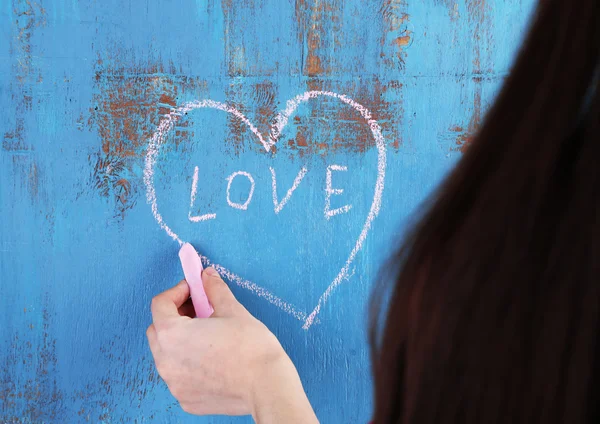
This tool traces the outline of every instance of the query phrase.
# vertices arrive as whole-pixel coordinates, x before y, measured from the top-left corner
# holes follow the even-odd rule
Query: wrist
[[[286,422],[291,424],[296,423],[318,423],[304,390],[300,378],[295,367],[287,355],[264,366],[252,387],[249,399],[253,418],[258,424],[266,424]]]

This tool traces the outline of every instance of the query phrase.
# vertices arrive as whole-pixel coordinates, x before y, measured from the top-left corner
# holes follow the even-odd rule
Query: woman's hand
[[[317,421],[304,392],[296,369],[276,338],[263,324],[252,316],[235,298],[227,286],[213,268],[207,268],[202,276],[207,296],[215,311],[211,317],[206,319],[195,319],[188,286],[185,280],[174,287],[156,296],[151,303],[153,323],[147,330],[147,335],[158,372],[167,384],[171,392],[186,412],[199,415],[217,414],[234,415],[252,414],[258,423],[284,422],[289,423],[312,423]]]

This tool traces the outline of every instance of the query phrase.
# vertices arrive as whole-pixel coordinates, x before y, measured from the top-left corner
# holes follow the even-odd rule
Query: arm
[[[256,386],[252,391],[252,414],[256,423],[263,424],[281,423],[302,424],[319,423],[307,398],[296,370],[292,362],[287,358],[280,364],[274,365],[265,371],[264,378],[257,381]]]
[[[252,414],[258,424],[282,423],[314,423],[318,422],[304,391],[298,374],[293,364],[274,335],[239,303],[214,269],[208,268],[202,275],[206,293],[215,311],[211,317],[206,319],[193,319],[194,313],[189,297],[189,287],[185,281],[155,297],[152,302],[153,323],[147,330],[148,339],[158,372],[185,411],[197,415],[221,414],[228,415],[241,415]]]

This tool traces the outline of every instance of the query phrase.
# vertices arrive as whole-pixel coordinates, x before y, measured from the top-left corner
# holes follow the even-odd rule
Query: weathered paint
[[[333,290],[308,330],[302,329],[306,317],[347,260],[370,210],[378,171],[378,148],[365,116],[334,97],[317,97],[299,105],[276,143],[267,153],[249,126],[230,113],[200,108],[179,119],[164,141],[154,167],[156,192],[161,213],[178,234],[232,273],[232,288],[241,301],[276,333],[297,364],[306,389],[323,423],[367,422],[371,406],[370,368],[365,333],[365,308],[374,277],[411,212],[455,161],[473,138],[519,44],[533,0],[193,0],[169,1],[0,0],[0,104],[4,113],[0,125],[0,423],[121,422],[249,422],[249,418],[192,418],[181,411],[156,374],[145,340],[151,296],[181,279],[176,245],[158,225],[147,202],[144,169],[148,145],[164,115],[191,101],[209,99],[228,105],[247,117],[265,141],[270,139],[288,100],[313,89],[345,95],[367,109],[383,134],[387,159],[381,209],[342,283]],[[251,174],[256,188],[247,210],[232,209],[227,202],[228,177],[239,170]],[[248,193],[247,180],[231,179],[230,202],[244,203]],[[272,176],[277,175],[277,202],[282,200],[303,168],[307,170],[283,207],[275,211]],[[325,202],[333,209],[352,204],[348,212],[326,217]],[[190,210],[190,189],[198,166],[198,192]],[[291,313],[269,297],[255,295],[265,292],[296,308]],[[187,217],[215,213],[214,219],[192,223]],[[327,185],[345,192],[327,197]]]

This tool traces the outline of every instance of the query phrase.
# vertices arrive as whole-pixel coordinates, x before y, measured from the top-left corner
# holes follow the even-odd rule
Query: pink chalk
[[[179,256],[187,283],[190,289],[190,293],[192,301],[197,317],[202,318],[207,318],[211,316],[214,310],[210,304],[204,289],[201,275],[203,270],[202,264],[199,256],[192,245],[188,243],[184,243],[179,252]]]

